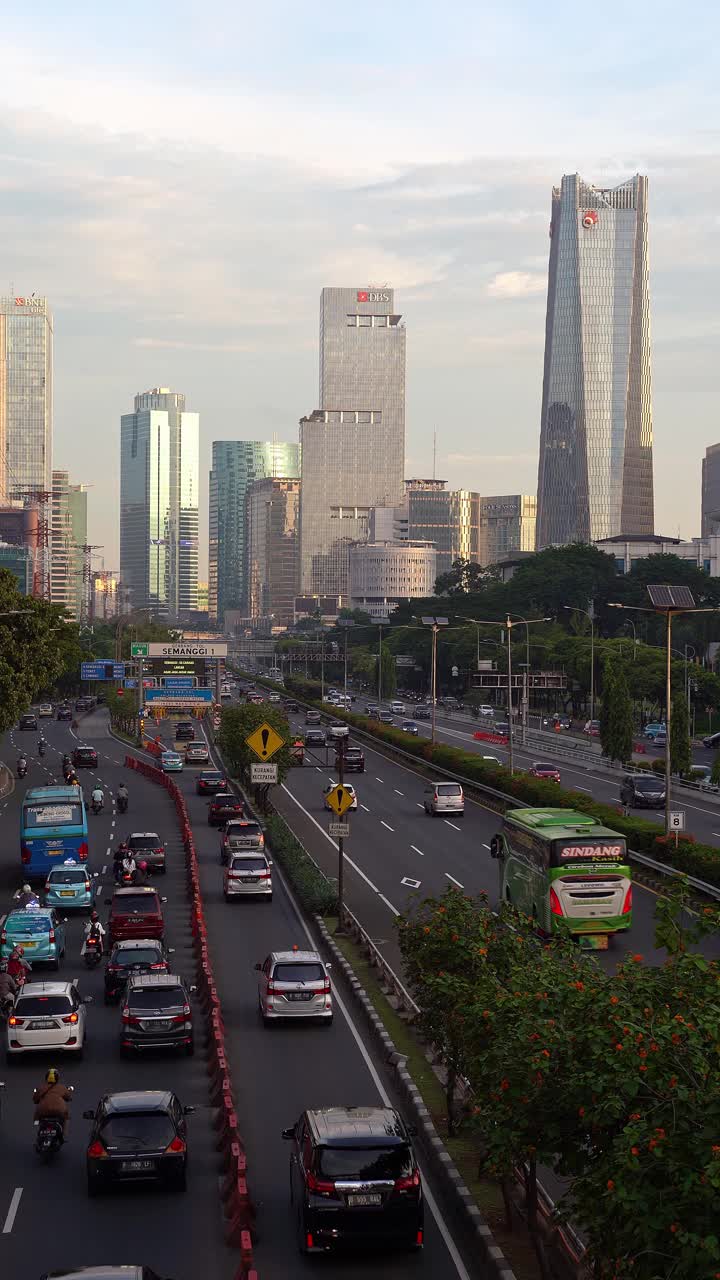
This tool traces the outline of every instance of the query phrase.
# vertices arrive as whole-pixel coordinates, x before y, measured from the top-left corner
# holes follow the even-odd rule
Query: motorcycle
[[[119,795],[116,802],[118,811],[121,814],[125,814],[128,809],[128,797],[126,796]]]
[[[64,1143],[63,1128],[63,1121],[56,1117],[44,1117],[39,1120],[34,1121],[36,1131],[35,1140],[35,1151],[43,1159],[47,1161],[58,1152]]]
[[[9,993],[1,998],[0,999],[0,1020],[5,1023],[6,1023],[12,1012],[14,1006],[15,998],[12,993]]]
[[[103,809],[103,801],[100,801],[93,798],[91,804],[92,810],[95,815],[101,813]]]
[[[26,762],[18,762],[17,767],[17,774],[18,778],[23,778],[26,776],[28,767]]]
[[[85,940],[84,962],[87,968],[91,969],[97,966],[102,960],[103,952],[102,939],[98,936],[90,934]]]
[[[46,745],[44,741],[41,741],[38,745],[38,750],[40,758],[45,755],[46,749]]]

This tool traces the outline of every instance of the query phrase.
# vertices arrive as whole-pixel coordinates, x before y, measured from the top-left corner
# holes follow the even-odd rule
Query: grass
[[[444,1142],[461,1175],[519,1280],[537,1280],[539,1274],[536,1256],[529,1236],[520,1225],[511,1232],[507,1231],[502,1194],[496,1182],[482,1178],[478,1172],[478,1154],[476,1141],[470,1129],[461,1129],[455,1137],[449,1137],[447,1131],[444,1089],[428,1060],[422,1045],[411,1028],[389,1003],[378,981],[377,973],[354,941],[345,935],[334,935],[338,920],[326,916],[325,923],[337,946],[351,965],[378,1015],[382,1020],[398,1051],[407,1057],[407,1069],[429,1110],[438,1133]]]

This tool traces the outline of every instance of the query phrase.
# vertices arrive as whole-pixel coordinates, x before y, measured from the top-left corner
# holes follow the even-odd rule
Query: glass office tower
[[[350,543],[367,538],[370,508],[402,506],[404,496],[405,390],[406,334],[401,315],[396,312],[392,288],[323,288],[320,305],[320,408],[301,420],[302,478],[300,501],[300,562],[301,590],[305,595],[348,596],[348,550]]]
[[[0,297],[0,493],[3,497],[17,493],[24,497],[30,489],[50,494],[52,489],[53,365],[53,319],[45,297]]]
[[[576,174],[563,177],[561,187],[553,191],[538,489],[537,548],[577,541],[587,542],[623,533],[636,535],[653,533],[652,407],[651,398],[647,178],[639,174],[615,189],[595,188]]]
[[[247,526],[247,490],[256,480],[268,477],[297,479],[300,474],[299,445],[292,443],[269,441],[226,440],[213,442],[209,492],[209,562],[208,607],[210,617],[222,625],[225,612],[230,609],[249,614]]]
[[[121,578],[132,609],[147,608],[174,619],[197,609],[199,493],[199,414],[185,410],[185,396],[162,387],[135,396],[135,411],[121,417],[121,517],[120,540]]]

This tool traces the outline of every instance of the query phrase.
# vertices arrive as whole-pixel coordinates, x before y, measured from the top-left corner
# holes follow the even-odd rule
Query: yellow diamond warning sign
[[[343,784],[338,784],[330,790],[325,797],[328,804],[337,815],[338,817],[342,817],[351,807],[353,803],[353,795]]]
[[[285,741],[270,724],[264,723],[256,729],[246,738],[246,743],[262,762],[267,761],[284,745]]]

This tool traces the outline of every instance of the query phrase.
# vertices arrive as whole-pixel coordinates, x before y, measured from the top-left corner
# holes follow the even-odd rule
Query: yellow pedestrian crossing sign
[[[347,789],[344,785],[338,783],[328,792],[325,798],[327,802],[340,819],[351,807],[354,799],[352,792]]]
[[[264,723],[247,736],[246,743],[262,762],[268,761],[286,742],[271,725]]]

